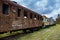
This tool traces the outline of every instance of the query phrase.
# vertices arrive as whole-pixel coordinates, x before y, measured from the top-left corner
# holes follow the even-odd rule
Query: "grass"
[[[49,28],[42,29],[38,31],[31,33],[23,35],[22,35],[16,36],[18,37],[14,39],[19,40],[60,40],[60,25],[58,23],[57,25],[49,27]],[[8,33],[7,33],[2,36],[6,35],[11,35]],[[0,35],[1,37],[2,35],[0,33]],[[14,32],[13,34],[15,34]]]
[[[31,33],[21,37],[18,37],[15,39],[20,40],[60,40],[60,25],[58,24],[55,26],[53,26],[49,28],[43,29],[39,31],[37,31],[33,33]]]
[[[18,33],[22,33],[22,31],[18,31],[16,32],[12,32],[10,35],[10,32],[2,34],[0,34],[0,38],[6,37],[12,35],[14,35]]]

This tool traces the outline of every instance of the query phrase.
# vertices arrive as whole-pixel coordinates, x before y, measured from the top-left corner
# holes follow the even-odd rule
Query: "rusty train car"
[[[48,27],[46,26],[51,26],[56,25],[56,24],[55,20],[51,17],[49,18],[45,16],[41,16],[43,17],[43,28]]]
[[[12,31],[19,30],[23,30],[25,32],[28,28],[28,30],[33,31],[33,29],[36,29],[37,27],[37,29],[41,27],[42,25],[42,16],[39,14],[28,9],[20,5],[15,2],[13,2],[9,0],[0,0],[0,33]]]

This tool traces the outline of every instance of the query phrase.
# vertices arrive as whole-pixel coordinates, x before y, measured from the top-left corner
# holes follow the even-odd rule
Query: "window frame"
[[[2,13],[6,15],[10,14],[9,13],[9,4],[7,4],[3,3],[2,6]],[[7,9],[7,7],[8,7],[8,8]]]
[[[37,19],[39,20],[39,15],[37,15]]]
[[[34,18],[33,17],[33,13],[30,13],[30,19]]]
[[[20,8],[16,9],[19,10],[17,12],[17,16],[20,17],[21,15],[21,9]]]
[[[24,17],[28,17],[28,13],[25,9],[24,11],[23,14],[24,12]]]

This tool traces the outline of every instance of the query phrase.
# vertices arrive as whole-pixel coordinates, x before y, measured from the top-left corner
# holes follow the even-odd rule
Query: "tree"
[[[58,14],[57,18],[60,18],[60,14]]]
[[[56,23],[60,24],[60,15],[59,13],[56,19]]]

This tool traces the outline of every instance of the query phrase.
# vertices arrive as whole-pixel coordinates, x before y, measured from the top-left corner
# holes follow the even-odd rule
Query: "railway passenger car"
[[[42,25],[42,16],[39,14],[28,9],[20,5],[13,1],[13,2],[9,0],[0,0],[0,33],[6,32],[10,32],[8,31],[12,32],[10,31],[22,30],[25,32],[27,29],[31,31],[33,31],[33,29],[37,29],[41,27]]]
[[[55,25],[56,24],[55,20],[51,17],[52,18],[45,17],[47,16],[42,16],[43,18],[43,28],[49,26]]]
[[[51,17],[46,20],[48,21],[50,26],[53,25],[57,24],[56,23],[55,20]]]

